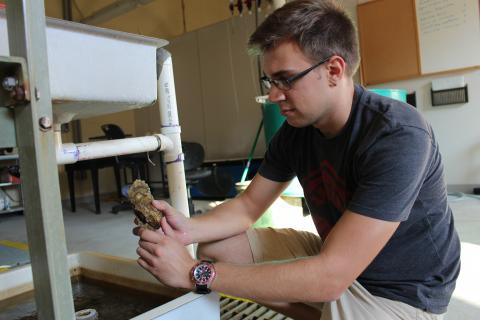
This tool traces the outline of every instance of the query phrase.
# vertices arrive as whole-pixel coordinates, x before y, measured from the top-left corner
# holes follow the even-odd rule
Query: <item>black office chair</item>
[[[186,182],[187,190],[188,201],[190,216],[194,215],[196,213],[194,207],[193,202],[190,191],[192,187],[197,185],[201,180],[206,178],[212,175],[212,169],[208,168],[202,167],[205,157],[205,152],[203,147],[200,143],[192,142],[182,142],[182,148],[184,155],[184,166]]]
[[[191,190],[194,187],[201,196],[206,199],[224,199],[234,186],[233,178],[229,173],[222,171],[215,165],[206,167],[204,165],[205,153],[201,144],[193,142],[182,142],[182,147],[184,155],[184,166],[186,179],[187,191],[189,206],[189,211],[191,216],[200,213],[195,210],[192,199]]]

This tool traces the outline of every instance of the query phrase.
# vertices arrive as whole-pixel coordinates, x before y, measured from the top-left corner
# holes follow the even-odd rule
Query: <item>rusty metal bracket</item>
[[[27,65],[25,59],[21,57],[4,56],[0,56],[0,107],[14,107],[24,105],[30,100],[30,93],[27,69]]]

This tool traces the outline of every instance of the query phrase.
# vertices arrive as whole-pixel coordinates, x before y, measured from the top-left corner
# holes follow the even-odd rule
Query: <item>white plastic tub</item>
[[[51,96],[54,103],[53,110],[57,122],[63,123],[75,119],[86,118],[103,114],[118,112],[150,105],[157,100],[157,82],[156,49],[169,44],[166,40],[157,39],[80,24],[57,19],[47,18],[47,26],[46,33]],[[9,56],[9,51],[6,12],[0,9],[0,55]]]
[[[137,320],[172,320],[185,319],[208,320],[220,320],[219,296],[215,293],[201,295],[193,293],[182,294],[181,292],[163,286],[133,260],[90,252],[83,252],[67,256],[71,275],[81,275],[88,278],[147,292],[157,293],[167,296],[171,296],[172,300],[166,303],[133,318]],[[0,301],[20,295],[33,290],[31,266],[27,265],[0,274]]]

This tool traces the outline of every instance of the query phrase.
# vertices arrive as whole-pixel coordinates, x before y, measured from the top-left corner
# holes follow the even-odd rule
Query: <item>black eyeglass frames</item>
[[[273,85],[279,89],[283,91],[287,91],[291,89],[294,82],[300,79],[306,75],[311,71],[322,64],[328,61],[332,57],[329,57],[313,65],[307,69],[296,74],[288,78],[282,79],[283,78],[276,79],[272,79],[265,75],[260,78],[261,82],[265,89],[270,90]]]

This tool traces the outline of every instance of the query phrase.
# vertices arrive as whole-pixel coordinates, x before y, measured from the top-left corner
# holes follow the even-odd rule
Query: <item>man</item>
[[[140,236],[138,263],[164,284],[206,292],[210,289],[255,300],[296,319],[441,319],[447,308],[460,268],[460,247],[447,197],[439,148],[431,128],[414,108],[406,104],[376,95],[353,83],[352,76],[357,69],[359,58],[355,28],[345,12],[331,1],[302,0],[290,2],[270,15],[250,38],[250,47],[262,53],[264,76],[261,80],[269,90],[269,100],[278,103],[286,122],[272,140],[258,173],[245,192],[205,214],[188,219],[163,202],[154,201],[154,205],[165,213],[161,230],[157,232],[136,228],[133,232]],[[319,235],[287,229],[249,229],[294,177],[298,176]],[[214,261],[200,263],[190,258],[183,245],[199,242],[199,257]]]

